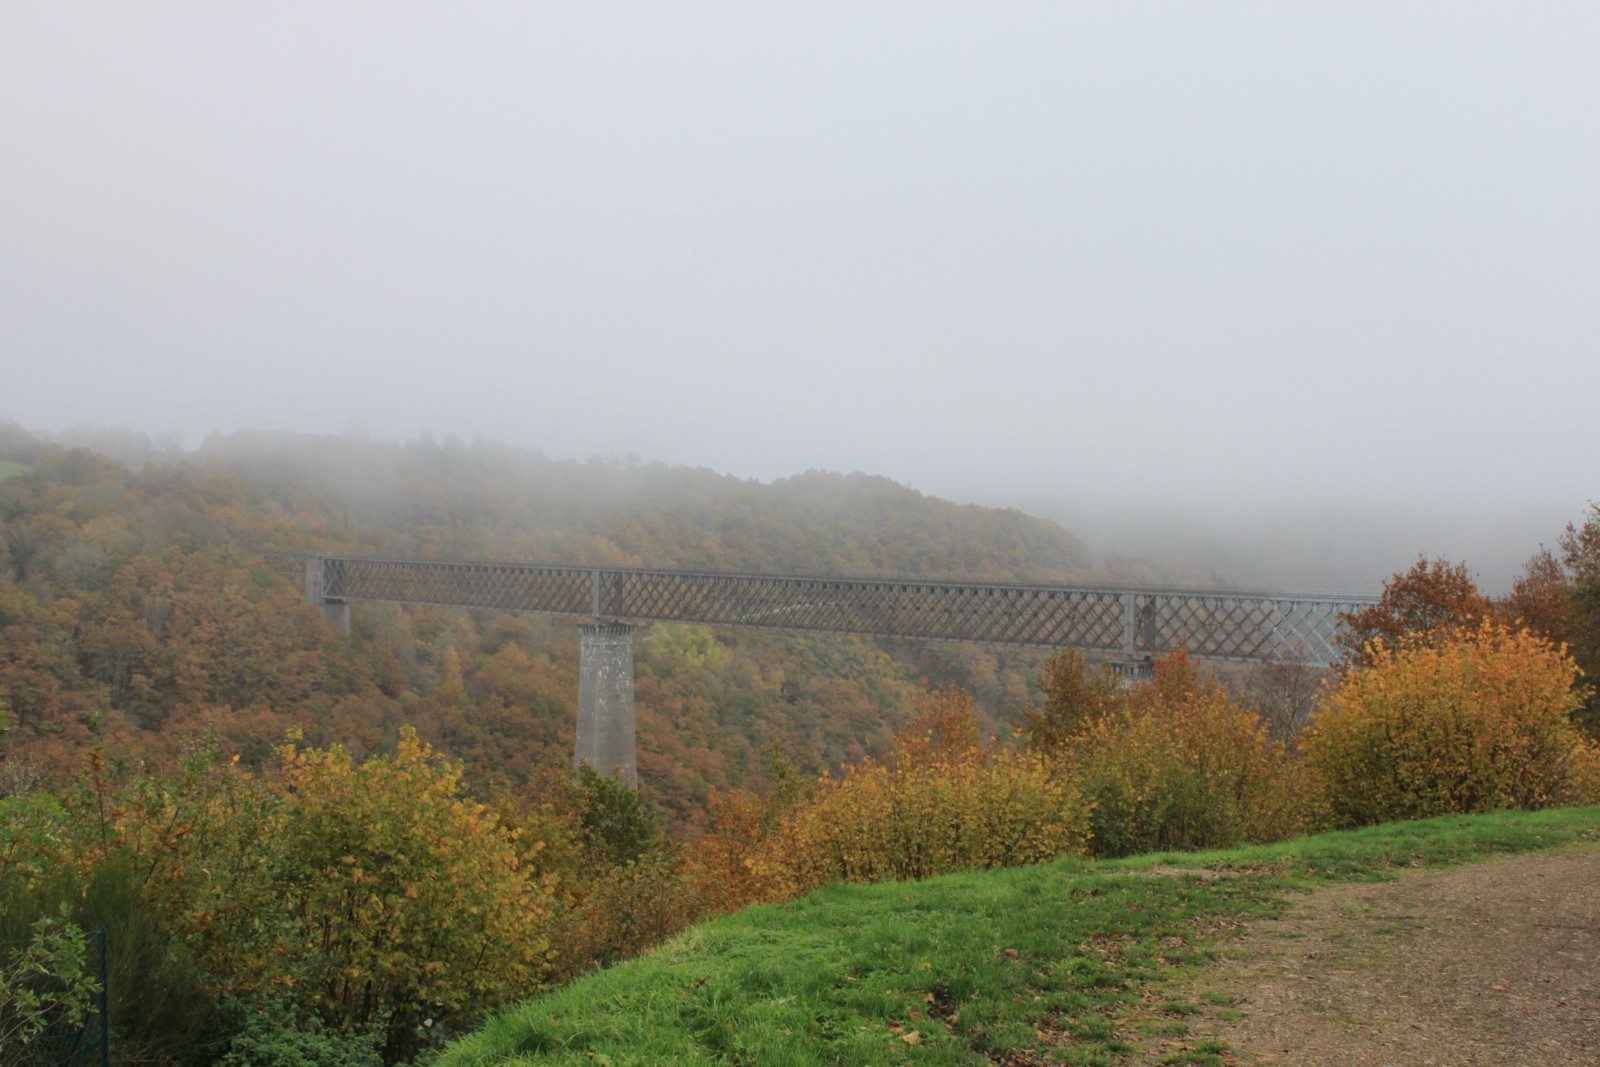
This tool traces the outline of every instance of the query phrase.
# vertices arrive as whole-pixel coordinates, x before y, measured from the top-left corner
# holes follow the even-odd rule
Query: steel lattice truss
[[[262,559],[267,568],[284,577],[294,580],[302,579],[306,572],[306,557],[298,554],[284,553],[257,553],[258,557]]]
[[[1077,648],[1099,655],[1130,660],[1179,648],[1205,658],[1235,660],[1291,660],[1323,666],[1339,659],[1340,615],[1373,603],[1363,597],[1166,589],[1130,589],[692,572],[688,571],[547,566],[518,563],[439,562],[327,556],[321,560],[321,595],[328,600],[396,602],[544,613],[624,621],[667,621],[880,637]],[[269,565],[289,577],[306,574],[306,557],[276,556]]]

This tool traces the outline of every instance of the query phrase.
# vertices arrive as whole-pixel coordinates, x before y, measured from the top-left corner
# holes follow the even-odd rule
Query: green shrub
[[[379,1067],[383,1064],[381,1035],[375,1032],[349,1032],[331,1033],[314,1017],[300,1020],[291,1005],[273,1004],[251,1014],[231,1042],[228,1052],[217,1061],[218,1067]]]
[[[624,866],[638,861],[660,846],[661,840],[656,818],[637,789],[616,775],[603,775],[585,762],[578,770],[576,806],[579,813],[579,840],[603,862],[611,866]]]
[[[204,973],[191,952],[165,921],[155,903],[142,894],[130,857],[117,849],[104,854],[80,880],[75,913],[81,925],[107,930],[108,1007],[116,1059],[126,1062],[162,1062],[199,1065],[211,1064],[231,1032],[211,977]]]
[[[42,916],[33,923],[28,940],[0,942],[0,1050],[6,1051],[8,1063],[30,1063],[57,1035],[78,1029],[92,1008],[100,983],[88,960],[84,932],[72,924],[64,907],[58,914]],[[38,1063],[50,1062],[41,1056]]]

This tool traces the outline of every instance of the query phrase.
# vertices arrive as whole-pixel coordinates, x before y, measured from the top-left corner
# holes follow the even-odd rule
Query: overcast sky
[[[1547,540],[1600,489],[1600,3],[1562,3],[670,3],[24,3],[7,4],[0,39],[0,414],[42,430],[93,422],[200,439],[246,426],[406,438],[422,430],[486,436],[564,456],[630,454],[768,479],[814,468],[876,472],[939,495],[1071,509],[1113,500],[1257,511],[1338,503],[1522,515]]]

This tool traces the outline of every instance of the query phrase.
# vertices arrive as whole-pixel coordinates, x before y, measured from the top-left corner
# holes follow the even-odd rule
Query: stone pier
[[[341,599],[327,599],[326,594],[325,560],[319,556],[307,556],[306,561],[306,600],[308,605],[320,608],[324,622],[336,627],[343,635],[349,636],[351,629],[349,601]]]
[[[605,776],[617,772],[630,785],[637,786],[633,659],[633,626],[625,623],[601,622],[580,625],[581,650],[576,754],[573,767],[588,763]]]

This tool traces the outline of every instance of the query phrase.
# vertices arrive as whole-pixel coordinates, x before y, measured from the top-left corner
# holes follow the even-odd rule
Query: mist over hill
[[[1404,501],[1339,502],[1294,501],[1243,508],[1191,502],[1064,500],[1029,494],[1014,504],[1040,517],[1071,518],[1071,529],[1094,549],[1098,567],[1115,580],[1165,580],[1206,586],[1375,593],[1383,581],[1425,555],[1465,562],[1486,593],[1504,594],[1539,544],[1551,544],[1567,523],[1581,518],[1587,499],[1496,502],[1464,500],[1426,506]]]
[[[1011,510],[955,505],[878,476],[811,471],[767,484],[693,468],[629,459],[570,461],[481,440],[416,438],[403,445],[279,434],[242,433],[206,442],[199,455],[259,484],[312,493],[341,514],[330,533],[377,551],[434,557],[527,559],[542,562],[994,579],[1061,580],[1087,576],[1093,563],[1089,548],[1054,522]]]
[[[130,466],[204,457],[263,484],[294,485],[348,511],[352,522],[329,534],[386,550],[557,562],[815,571],[839,565],[851,574],[1068,580],[1370,593],[1422,554],[1465,562],[1488,593],[1505,592],[1529,555],[1581,514],[1587,500],[1517,499],[1419,502],[1413,499],[1323,500],[1271,491],[1247,507],[1230,500],[1057,489],[1045,484],[1015,490],[972,483],[942,497],[880,476],[809,471],[765,483],[713,471],[627,457],[563,459],[486,440],[423,433],[401,444],[358,435],[326,436],[254,431],[212,435],[188,451],[171,435],[153,437],[136,429],[80,428],[31,438],[91,448]],[[629,508],[651,511],[690,508],[703,530],[680,529],[668,543],[642,541],[624,516]],[[493,536],[468,536],[461,519],[469,513],[495,529]],[[912,512],[922,521],[947,526],[951,537],[913,529]],[[763,527],[757,544],[753,516],[759,510],[784,519]],[[587,536],[553,536],[554,528],[580,527]],[[994,539],[980,551],[973,538]]]

